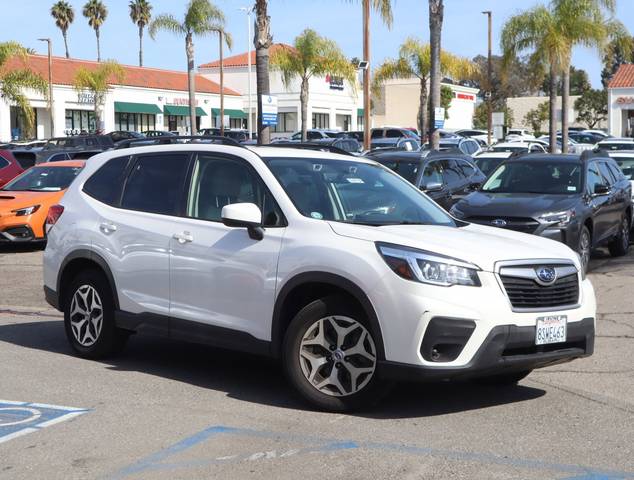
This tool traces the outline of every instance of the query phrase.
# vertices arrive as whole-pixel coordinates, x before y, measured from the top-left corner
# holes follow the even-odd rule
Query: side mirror
[[[602,184],[596,184],[594,190],[594,194],[597,195],[604,195],[609,194],[610,190],[609,186]]]
[[[442,190],[443,188],[443,184],[438,182],[430,182],[430,183],[423,185],[422,184],[421,190],[425,191],[426,192],[437,192]]]
[[[262,240],[263,236],[262,221],[262,214],[258,206],[252,203],[237,203],[223,206],[221,216],[223,224],[229,227],[242,228],[247,228],[249,237],[255,240]]]

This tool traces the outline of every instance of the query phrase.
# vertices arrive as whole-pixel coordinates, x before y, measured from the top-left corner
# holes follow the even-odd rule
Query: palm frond
[[[156,17],[150,23],[148,31],[151,38],[154,39],[159,31],[165,31],[180,35],[185,35],[185,28],[173,15],[169,14],[161,14]]]
[[[226,20],[222,11],[208,0],[191,0],[187,8],[184,23],[185,28],[197,35],[206,35],[212,32],[210,25],[223,25]]]

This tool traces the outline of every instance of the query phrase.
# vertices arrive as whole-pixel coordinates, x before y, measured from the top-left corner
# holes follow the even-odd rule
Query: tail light
[[[48,233],[51,229],[57,222],[61,216],[64,210],[64,206],[57,204],[49,208],[46,220],[46,233]]]

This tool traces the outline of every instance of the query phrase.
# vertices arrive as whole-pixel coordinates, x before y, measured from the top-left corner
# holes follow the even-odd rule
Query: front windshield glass
[[[526,152],[528,151],[528,147],[524,146],[494,146],[489,149],[489,151],[496,152]]]
[[[81,167],[58,167],[43,166],[32,168],[23,173],[2,188],[3,191],[39,191],[44,192],[48,191],[52,192],[66,189],[81,170]]]
[[[316,219],[377,226],[404,224],[423,224],[452,226],[456,225],[451,217],[409,183],[383,166],[351,161],[309,158],[274,158],[265,160],[269,167],[302,215]]]
[[[634,179],[634,157],[628,157],[612,156],[613,160],[615,160],[621,169],[624,175],[630,179]]]
[[[575,194],[581,191],[581,164],[574,162],[560,162],[525,161],[506,163],[500,166],[489,178],[480,191],[495,193],[524,193],[547,194]]]
[[[484,175],[488,176],[504,159],[500,158],[480,157],[474,157],[473,161],[482,172]]]

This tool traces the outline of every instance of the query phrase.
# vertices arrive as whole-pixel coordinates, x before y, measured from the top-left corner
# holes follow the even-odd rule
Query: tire
[[[110,286],[102,273],[94,269],[81,272],[75,276],[66,290],[64,301],[64,319],[66,336],[74,351],[83,358],[97,359],[106,357],[121,351],[127,342],[129,332],[116,328],[114,316],[115,307]],[[87,321],[85,315],[89,316]]]
[[[619,233],[609,242],[608,247],[611,256],[615,257],[622,256],[626,255],[629,250],[630,234],[630,223],[627,215],[623,215],[619,228]]]
[[[589,263],[592,245],[592,237],[590,232],[588,228],[584,225],[581,230],[578,243],[577,252],[580,257],[581,266],[585,274],[588,270]]]
[[[478,379],[478,382],[485,385],[498,386],[512,386],[517,384],[521,380],[528,376],[533,370],[527,370],[525,371],[514,372],[491,376]]]
[[[314,301],[305,307],[293,318],[285,335],[283,346],[283,366],[288,380],[303,399],[320,410],[339,412],[349,411],[373,405],[387,393],[387,384],[378,379],[376,339],[363,313],[350,306],[350,302],[341,297],[331,296]],[[353,349],[359,353],[345,355],[345,352]]]

